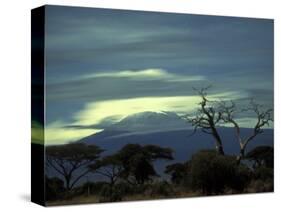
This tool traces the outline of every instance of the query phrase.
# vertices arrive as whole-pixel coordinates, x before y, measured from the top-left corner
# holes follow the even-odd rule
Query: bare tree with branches
[[[93,145],[88,145],[80,143],[71,143],[71,144],[51,146],[46,147],[46,166],[56,172],[63,177],[67,191],[70,191],[77,183],[80,179],[90,172],[88,166],[96,161],[100,156],[100,154],[104,151],[97,146]]]
[[[222,140],[217,129],[217,128],[222,120],[222,114],[218,107],[216,106],[217,102],[216,101],[212,101],[207,98],[207,90],[211,87],[210,86],[203,88],[199,89],[195,89],[200,97],[201,97],[201,102],[199,103],[200,107],[197,112],[197,114],[193,117],[191,117],[188,115],[181,116],[190,123],[191,123],[194,128],[194,134],[198,128],[203,132],[212,135],[215,141],[216,151],[217,149],[218,154],[223,155],[224,155],[224,151],[223,147]]]
[[[263,133],[263,129],[261,129],[265,126],[269,126],[270,122],[273,122],[273,119],[272,114],[273,110],[271,109],[267,109],[263,110],[262,105],[255,103],[253,99],[251,99],[249,105],[246,109],[242,109],[240,112],[250,112],[254,113],[256,120],[256,122],[254,126],[251,134],[245,137],[242,136],[241,133],[240,127],[238,123],[235,119],[235,116],[237,112],[239,112],[236,106],[236,105],[233,101],[227,102],[229,103],[222,101],[220,103],[220,108],[222,116],[222,120],[223,119],[225,123],[230,123],[234,126],[237,140],[239,144],[240,150],[240,152],[237,158],[239,164],[241,160],[241,159],[245,157],[245,150],[250,141],[251,141],[258,135]]]

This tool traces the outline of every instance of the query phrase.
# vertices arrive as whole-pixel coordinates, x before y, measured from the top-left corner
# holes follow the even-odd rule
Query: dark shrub
[[[105,184],[102,188],[100,192],[100,202],[105,202],[118,201],[120,199],[121,201],[121,198],[118,198],[118,194],[114,191],[113,187],[108,184]]]
[[[246,166],[242,165],[237,166],[236,158],[232,156],[227,156],[219,155],[214,151],[204,150],[206,151],[201,151],[193,155],[191,162],[190,177],[191,175],[191,184],[194,190],[201,190],[202,193],[207,195],[214,194],[219,194],[225,192],[226,189],[231,189],[237,191],[242,192],[249,181],[250,171]]]
[[[254,178],[258,180],[264,180],[262,181],[269,180],[273,180],[273,170],[272,168],[262,167],[264,166],[260,167],[256,169],[255,168],[254,174]]]
[[[238,192],[239,193],[243,192],[250,182],[252,173],[251,174],[251,170],[245,165],[243,164],[239,164],[241,165],[237,165],[235,172],[235,173],[232,178],[229,179],[228,185],[234,192]]]
[[[269,168],[273,168],[274,162],[273,163],[274,155],[273,147],[269,146],[259,146],[247,153],[246,158],[247,159],[253,162],[253,167],[254,169],[258,168],[262,166]]]
[[[166,165],[165,173],[170,175],[171,177],[171,181],[172,183],[177,185],[181,185],[185,184],[186,180],[188,176],[189,170],[189,166],[188,162],[184,163],[177,163],[171,164],[167,166]]]
[[[85,183],[81,186],[77,188],[76,189],[76,195],[98,195],[102,188],[105,184],[109,184],[106,182],[87,182]]]
[[[130,187],[128,184],[124,183],[120,183],[113,185],[107,184],[103,185],[101,189],[99,195],[100,193],[100,202],[109,202],[122,201],[123,197],[129,193],[130,191],[131,193]]]
[[[148,187],[149,193],[149,195],[153,197],[154,196],[158,196],[156,197],[160,196],[165,197],[172,195],[170,194],[173,194],[173,189],[171,185],[167,182],[165,181],[161,181],[163,182],[156,182],[152,184]]]
[[[246,156],[247,159],[253,162],[253,176],[252,181],[249,187],[249,191],[252,192],[269,192],[273,191],[274,184],[273,179],[274,181],[274,174],[273,165],[274,167],[273,158],[273,147],[267,146],[258,146],[249,152]]]
[[[273,192],[274,187],[273,180],[267,179],[269,180],[262,180],[258,179],[260,180],[253,180],[250,185],[249,188],[249,192],[257,193],[258,192]]]
[[[47,201],[61,199],[65,190],[64,186],[64,182],[60,179],[56,177],[51,178],[47,177],[46,178],[46,199]]]

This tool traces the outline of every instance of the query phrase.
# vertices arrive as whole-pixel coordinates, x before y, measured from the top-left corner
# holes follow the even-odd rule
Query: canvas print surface
[[[45,205],[55,205],[143,200],[268,192],[272,192],[274,187],[273,174],[273,20],[261,19],[152,12],[54,6],[46,6],[33,11],[32,40],[32,143],[33,201]]]

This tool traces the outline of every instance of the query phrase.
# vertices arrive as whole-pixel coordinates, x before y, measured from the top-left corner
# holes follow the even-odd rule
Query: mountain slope
[[[95,144],[105,149],[107,154],[109,154],[121,148],[128,143],[151,144],[172,148],[175,152],[175,158],[178,160],[183,160],[188,159],[197,151],[204,149],[214,149],[214,140],[212,136],[204,133],[199,130],[192,136],[190,136],[193,132],[191,125],[187,123],[175,113],[166,111],[160,112],[155,112],[147,111],[130,115],[124,118],[120,121],[107,127],[107,128],[100,132],[89,136],[82,139],[77,142],[83,142],[87,144]],[[235,133],[233,128],[222,127],[218,129],[221,135],[226,154],[237,154],[239,147],[235,137]],[[256,137],[254,141],[250,142],[248,149],[258,145],[273,145],[273,130],[269,129],[265,129],[263,134]],[[242,127],[241,132],[243,136],[251,135],[253,129],[243,128]]]
[[[89,145],[94,144],[104,149],[105,150],[104,155],[108,155],[117,151],[127,144],[132,143],[137,143],[143,145],[152,144],[173,149],[174,161],[157,161],[155,164],[156,168],[159,173],[163,173],[164,169],[167,164],[189,160],[193,154],[203,149],[215,149],[214,139],[211,135],[204,133],[199,130],[192,136],[193,131],[190,125],[181,119],[177,114],[170,112],[163,112],[159,113],[153,112],[142,112],[144,113],[133,114],[110,126],[100,132],[84,138],[78,141]],[[239,145],[236,139],[234,129],[227,127],[222,127],[218,129],[223,141],[224,150],[226,154],[232,154],[237,155],[239,152]],[[246,152],[257,146],[262,145],[273,145],[273,129],[265,129],[263,134],[259,135],[251,142],[249,144],[246,150]],[[242,128],[240,133],[244,136],[251,135],[253,129],[246,128]]]
[[[173,151],[174,161],[167,161],[163,160],[155,162],[155,167],[158,173],[164,176],[165,167],[169,164],[177,162],[182,162],[190,159],[193,154],[203,149],[215,149],[213,137],[210,135],[198,131],[197,133],[191,136],[192,130],[174,130],[172,131],[167,131],[147,133],[141,133],[123,132],[119,134],[117,131],[112,132],[108,131],[104,131],[94,135],[84,138],[79,141],[90,145],[93,144],[97,145],[105,150],[104,155],[108,155],[117,151],[127,144],[132,143],[137,143],[143,145],[152,144],[172,148],[174,152]],[[220,128],[219,131],[223,140],[224,149],[226,154],[230,154],[237,155],[239,152],[239,146],[236,140],[233,128]],[[249,144],[246,151],[248,151],[259,145],[268,145],[273,146],[273,130],[269,129],[265,129],[263,134],[259,135],[251,142]],[[243,135],[247,135],[251,133],[251,129],[241,129]],[[103,134],[101,136],[97,134]]]
[[[120,149],[125,145],[129,143],[138,143],[144,145],[149,144],[153,144],[165,147],[171,147],[174,151],[175,159],[180,161],[188,159],[196,152],[202,149],[214,149],[214,140],[212,136],[208,134],[203,133],[199,131],[191,137],[192,130],[182,130],[163,131],[155,132],[139,132],[128,132],[108,131],[106,130],[96,134],[84,138],[79,141],[88,144],[94,144],[100,146],[106,150],[106,154],[110,154]],[[221,135],[223,142],[224,147],[227,154],[237,154],[239,150],[239,146],[236,140],[233,128],[220,128],[219,131]],[[261,145],[273,145],[273,130],[269,129],[265,129],[263,134],[259,135],[251,142],[249,144],[247,150],[251,149],[256,146]],[[241,130],[243,135],[249,135],[252,131],[251,129],[243,128]]]

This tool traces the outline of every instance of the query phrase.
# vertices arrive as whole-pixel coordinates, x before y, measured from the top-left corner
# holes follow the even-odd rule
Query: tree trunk
[[[115,182],[113,178],[111,178],[110,181],[109,186],[110,184],[111,193],[112,191],[112,190],[115,184]]]
[[[242,159],[244,158],[245,154],[245,148],[243,145],[240,149],[240,153],[238,157],[237,158],[237,164],[239,165]]]
[[[65,176],[66,186],[66,190],[69,191],[71,190],[70,179],[70,177],[69,176]]]
[[[219,155],[225,155],[222,145],[218,146],[217,147],[217,151]]]
[[[216,150],[219,155],[225,155],[222,143],[222,141],[216,129],[214,128],[212,128],[212,134],[216,141]]]

